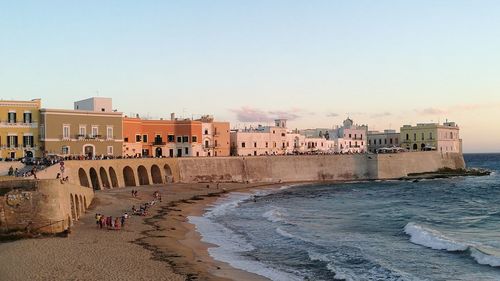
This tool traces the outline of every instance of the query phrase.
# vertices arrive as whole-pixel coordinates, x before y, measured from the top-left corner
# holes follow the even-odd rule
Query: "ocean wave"
[[[404,232],[410,236],[410,242],[433,249],[438,250],[445,250],[451,252],[464,252],[468,251],[470,255],[478,264],[487,265],[494,267],[500,267],[500,251],[480,244],[479,243],[459,241],[457,239],[453,239],[436,230],[416,224],[417,223],[410,222],[404,227]]]
[[[247,242],[245,238],[222,225],[213,221],[208,217],[201,217],[189,216],[188,221],[193,224],[202,237],[201,241],[215,245],[218,247],[212,247],[208,249],[209,255],[217,260],[228,263],[232,267],[254,273],[276,281],[294,281],[303,279],[294,275],[268,266],[260,262],[249,259],[242,256],[241,253],[252,251],[254,248],[251,244]]]
[[[468,245],[448,237],[436,230],[422,226],[412,222],[410,222],[405,226],[404,231],[407,234],[411,236],[410,241],[415,244],[438,250],[457,251],[465,251],[468,247]]]
[[[286,238],[290,238],[291,239],[295,238],[295,236],[284,230],[278,227],[277,229],[276,227],[276,232],[282,236]]]
[[[283,208],[273,207],[272,208],[272,209],[264,213],[262,216],[271,222],[281,222],[285,221],[284,217],[286,216],[286,213],[284,209]]]

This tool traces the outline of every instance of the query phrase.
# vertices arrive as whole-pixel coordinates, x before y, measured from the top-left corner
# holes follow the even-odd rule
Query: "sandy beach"
[[[201,215],[206,206],[212,203],[219,197],[230,191],[239,191],[262,187],[262,185],[224,183],[217,188],[216,184],[175,184],[165,186],[150,186],[109,190],[96,192],[96,198],[86,214],[75,224],[69,237],[48,237],[0,243],[0,272],[1,280],[218,280],[268,280],[260,276],[232,268],[227,264],[215,261],[208,255],[207,249],[210,245],[201,242],[200,237],[193,226],[187,222],[187,216]],[[159,190],[163,200],[152,207],[147,216],[130,216],[122,230],[97,229],[94,216],[97,212],[112,217],[120,216],[125,212],[131,213],[131,207],[153,200],[153,192]],[[131,196],[131,189],[139,190],[138,198]]]

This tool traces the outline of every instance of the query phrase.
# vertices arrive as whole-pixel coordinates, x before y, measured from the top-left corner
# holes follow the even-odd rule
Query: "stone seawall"
[[[433,172],[443,168],[449,168],[453,169],[466,168],[462,154],[450,153],[442,154],[438,152],[412,152],[410,153],[386,154],[320,155],[300,156],[276,156],[201,158],[182,158],[178,160],[179,177],[181,182],[214,182],[221,181],[228,182],[232,181],[237,182],[267,182],[320,181],[387,179],[394,179],[404,177],[411,173]]]
[[[6,232],[15,230],[49,233],[58,233],[65,230],[86,211],[92,200],[94,195],[92,190],[81,186],[68,183],[62,183],[58,180],[13,180],[0,182],[0,231]]]

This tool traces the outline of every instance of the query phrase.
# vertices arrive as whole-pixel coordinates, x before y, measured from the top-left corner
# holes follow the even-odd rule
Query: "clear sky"
[[[399,128],[402,124],[451,120],[460,124],[465,152],[491,152],[500,150],[500,1],[439,1],[295,1],[291,0],[213,1],[4,1],[0,2],[0,97],[4,99],[21,99],[42,98],[43,107],[58,108],[72,108],[73,101],[97,95],[113,98],[115,108],[128,114],[135,113],[152,117],[166,117],[172,112],[188,117],[212,113],[217,119],[231,121],[234,126],[244,126],[253,121],[267,122],[274,117],[288,117],[290,128],[330,127],[341,122],[348,114],[358,123],[368,124],[371,129]]]

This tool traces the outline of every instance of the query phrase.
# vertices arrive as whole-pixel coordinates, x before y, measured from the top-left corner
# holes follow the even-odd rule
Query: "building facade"
[[[396,130],[384,130],[383,132],[377,131],[368,131],[368,151],[373,153],[377,153],[379,149],[399,147],[400,145],[400,133],[396,132]]]
[[[206,115],[201,117],[198,121],[202,122],[202,150],[199,155],[208,157],[215,156],[230,156],[230,126],[229,122],[216,122],[212,116]]]
[[[197,156],[202,156],[203,149],[201,144],[202,138],[202,122],[188,119],[177,119],[173,115],[171,120],[149,120],[125,117],[123,120],[124,133],[123,154],[126,157],[174,157]]]
[[[401,126],[400,137],[400,142],[402,147],[410,151],[433,150],[437,150],[441,152],[462,152],[462,142],[459,135],[459,126],[453,122],[446,122],[442,124],[434,123],[420,123],[415,126],[407,125]]]
[[[287,134],[286,119],[276,119],[274,126],[263,126],[259,125],[255,128],[247,128],[240,130],[233,130],[230,135],[231,151],[231,155],[236,156],[249,156],[272,155],[281,155],[286,154],[287,149],[290,145],[289,141],[287,147]]]
[[[12,159],[16,159],[24,157],[39,157],[41,153],[38,135],[39,131],[38,132],[40,117],[39,111],[41,104],[41,99],[36,99],[29,101],[0,101],[0,158],[4,159],[8,158]]]
[[[85,110],[40,109],[40,136],[41,148],[45,155],[76,156],[84,156],[88,158],[93,158],[106,156],[115,157],[122,155],[123,134],[122,113],[110,111],[103,111],[99,108],[97,111]]]

